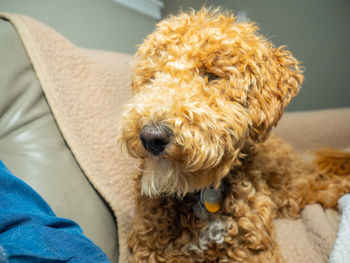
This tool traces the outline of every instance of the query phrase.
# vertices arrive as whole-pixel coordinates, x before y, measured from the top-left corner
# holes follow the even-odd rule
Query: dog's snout
[[[151,125],[147,126],[143,127],[139,135],[141,141],[145,149],[154,155],[158,155],[163,152],[170,141],[170,136],[171,136],[170,132],[167,127]]]

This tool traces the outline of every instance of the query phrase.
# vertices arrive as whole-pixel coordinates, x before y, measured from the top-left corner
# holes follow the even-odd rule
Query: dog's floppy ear
[[[264,63],[261,63],[259,67],[251,70],[251,75],[247,77],[249,78],[249,88],[247,96],[247,105],[252,124],[250,132],[250,137],[256,142],[262,142],[267,138],[273,126],[275,126],[292,98],[297,94],[301,86],[303,79],[302,70],[299,63],[286,48],[282,46],[277,48],[270,48],[270,49]]]

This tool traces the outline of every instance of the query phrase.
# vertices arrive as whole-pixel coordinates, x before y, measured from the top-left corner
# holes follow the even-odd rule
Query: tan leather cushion
[[[11,171],[38,191],[50,205],[58,216],[73,219],[81,226],[85,234],[106,252],[112,262],[117,262],[118,256],[118,249],[117,228],[114,217],[109,208],[91,185],[82,172],[61,135],[44,97],[42,90],[34,71],[16,31],[9,22],[0,19],[0,149],[0,158]]]

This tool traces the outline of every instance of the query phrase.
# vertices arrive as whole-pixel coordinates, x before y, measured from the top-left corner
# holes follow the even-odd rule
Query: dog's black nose
[[[171,135],[169,129],[162,126],[149,125],[145,126],[144,126],[139,135],[141,141],[145,149],[154,155],[158,155],[165,150],[166,146],[169,144]]]

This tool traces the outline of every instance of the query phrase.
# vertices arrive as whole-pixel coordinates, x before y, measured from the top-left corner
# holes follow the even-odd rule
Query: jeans
[[[56,217],[54,213],[46,202],[32,188],[22,181],[11,174],[0,159],[0,263],[34,263],[43,262],[47,263],[70,262],[82,262],[86,263],[93,262],[109,262],[109,260],[100,248],[93,244],[93,242],[83,235],[81,228],[74,222],[67,219]]]

